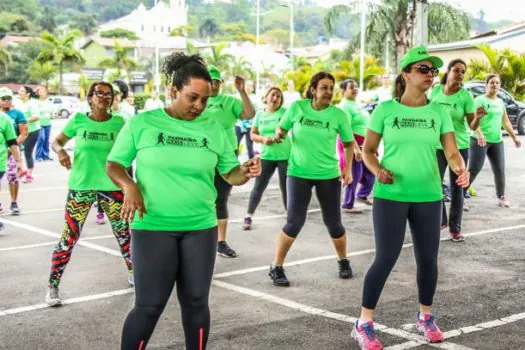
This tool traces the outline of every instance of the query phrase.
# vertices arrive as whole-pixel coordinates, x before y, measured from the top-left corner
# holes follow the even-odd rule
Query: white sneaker
[[[497,204],[501,207],[510,208],[511,206],[509,201],[507,197],[508,196],[501,196],[499,200],[499,204]]]
[[[129,271],[128,274],[128,283],[132,286],[134,286],[134,278],[133,271]]]
[[[54,307],[62,305],[62,300],[60,299],[58,287],[54,286],[49,286],[48,289],[45,300],[48,305],[52,307]]]

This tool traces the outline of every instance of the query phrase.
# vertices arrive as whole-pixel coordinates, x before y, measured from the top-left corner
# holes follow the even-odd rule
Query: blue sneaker
[[[10,206],[10,209],[11,215],[20,215],[20,208],[18,206],[17,202],[12,202]]]

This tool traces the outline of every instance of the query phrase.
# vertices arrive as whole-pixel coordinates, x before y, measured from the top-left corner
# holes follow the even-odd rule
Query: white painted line
[[[413,341],[407,341],[409,342],[398,344],[393,346],[385,347],[384,350],[404,350],[409,349],[423,345],[424,343]]]
[[[38,247],[47,246],[53,245],[57,243],[57,241],[51,241],[53,242],[48,242],[37,244],[21,246],[17,246],[5,248],[0,248],[0,252],[9,251],[14,251],[26,249],[34,248]]]
[[[21,223],[11,220],[0,218],[0,222],[24,229],[32,232],[37,233],[42,235],[59,239],[61,235],[51,231],[43,229],[33,226]],[[108,248],[98,245],[81,240],[79,240],[76,244],[86,247],[115,256],[122,256],[120,252],[116,250]]]
[[[35,214],[43,213],[56,212],[64,212],[65,210],[64,206],[63,208],[55,208],[38,210],[34,210],[22,211],[20,215]],[[10,214],[9,214],[10,216],[12,215]]]
[[[222,278],[268,270],[270,265],[267,265],[261,266],[227,272],[215,274],[213,278]],[[313,258],[304,259],[283,264],[286,267],[300,265],[315,262],[335,259],[337,255],[328,255],[326,256],[321,256]],[[469,233],[464,234],[465,237],[482,235],[525,228],[525,225],[512,226]],[[349,252],[348,257],[358,256],[375,253],[375,249],[367,249],[354,252]],[[407,243],[402,246],[402,248],[408,248],[413,246],[413,243]],[[446,241],[450,240],[449,237],[444,237],[439,240],[442,241]],[[240,222],[243,220],[237,220],[234,222]],[[315,209],[316,211],[320,211],[320,209]]]
[[[129,288],[110,292],[74,298],[63,300],[62,304],[67,305],[84,302],[109,298],[114,296],[121,295],[130,294],[134,292],[134,288]],[[16,308],[5,310],[0,311],[0,317],[4,316],[11,315],[33,311],[41,309],[50,308],[47,304],[37,304],[29,306]]]
[[[36,192],[52,191],[57,190],[68,189],[68,187],[66,186],[57,186],[55,187],[44,187],[34,188],[20,189],[19,193]],[[0,194],[7,194],[10,192],[6,191],[2,191]]]
[[[253,217],[253,220],[266,220],[278,218],[284,218],[288,215],[284,214],[277,214],[279,215],[274,215],[257,217]],[[237,219],[229,220],[230,223],[239,223],[243,222],[244,218],[242,219]],[[309,212],[307,213],[314,213],[322,211],[319,209],[312,209],[307,211]]]
[[[115,238],[115,236],[113,235],[102,235],[98,236],[95,236],[91,237],[81,238],[80,241],[98,240],[110,238]]]

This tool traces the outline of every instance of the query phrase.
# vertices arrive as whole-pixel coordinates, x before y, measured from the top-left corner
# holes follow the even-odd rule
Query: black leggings
[[[187,350],[202,350],[206,348],[210,325],[210,313],[208,302],[210,287],[214,268],[217,243],[217,227],[209,229],[187,232],[176,232],[132,230],[132,259],[134,271],[135,293],[135,303],[133,308],[129,313],[124,324],[121,346],[121,350],[144,350],[147,344],[176,284],[177,294],[181,309],[182,319]]]
[[[481,170],[482,170],[486,157],[488,157],[492,168],[496,190],[497,197],[500,198],[505,195],[505,167],[504,144],[502,140],[500,143],[487,143],[486,146],[482,147],[478,145],[478,140],[471,137],[470,144],[470,162],[469,164],[470,180],[471,185]]]
[[[437,285],[438,269],[437,261],[440,239],[441,201],[417,203],[401,202],[375,198],[373,206],[373,218],[376,254],[373,262],[366,275],[364,282],[362,306],[368,309],[375,309],[386,281],[401,252],[405,235],[407,220],[410,225],[417,267],[417,281],[419,297],[419,301],[422,305],[431,306]]]
[[[451,193],[450,216],[450,221],[448,222],[446,206],[443,201],[442,210],[442,216],[441,225],[449,225],[450,232],[457,233],[461,233],[461,226],[464,201],[464,189],[455,183],[458,177],[450,168],[449,173]],[[443,150],[437,150],[437,158],[442,182],[448,163],[445,154]],[[469,153],[469,149],[461,149],[460,153],[465,163],[468,164]]]
[[[306,220],[308,208],[312,194],[312,187],[315,187],[317,199],[321,208],[324,223],[327,228],[330,235],[333,239],[341,238],[345,234],[345,230],[342,224],[341,217],[340,201],[341,197],[341,183],[339,178],[324,180],[313,180],[290,176],[287,176],[287,205],[288,209],[287,216],[287,222],[283,228],[283,232],[289,237],[296,238],[304,225]]]
[[[229,215],[228,208],[228,200],[233,186],[230,184],[216,171],[214,181],[214,185],[216,189],[217,193],[216,203],[216,214],[218,220],[223,220],[228,219]]]
[[[40,129],[27,134],[29,135],[23,143],[24,147],[24,153],[26,160],[28,170],[29,169],[33,169],[34,167],[34,151],[35,147],[40,135]]]
[[[249,215],[254,213],[260,202],[264,191],[267,187],[270,180],[274,173],[276,168],[278,169],[279,183],[283,204],[286,210],[287,206],[286,180],[288,161],[284,160],[276,161],[261,159],[261,174],[256,178],[255,183],[250,195],[248,210]]]

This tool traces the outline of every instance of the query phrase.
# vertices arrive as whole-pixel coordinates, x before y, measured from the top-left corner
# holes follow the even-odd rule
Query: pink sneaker
[[[98,225],[102,225],[105,224],[105,217],[103,213],[97,213],[96,218],[96,222]]]
[[[24,178],[23,181],[25,183],[31,183],[34,179],[34,178],[31,174],[27,173]]]
[[[424,320],[420,320],[419,313],[418,311],[418,319],[416,327],[419,332],[423,333],[425,339],[432,343],[437,343],[442,342],[444,338],[443,333],[436,324],[434,316],[431,314],[424,314]]]
[[[510,208],[511,206],[507,196],[502,196],[499,200],[499,204],[497,204],[501,207]]]
[[[454,242],[463,242],[465,239],[463,234],[459,232],[458,233],[454,232],[450,232],[450,239]]]
[[[383,346],[377,338],[374,328],[373,321],[369,321],[366,323],[358,325],[357,321],[351,333],[351,337],[358,342],[361,350],[382,350]]]

